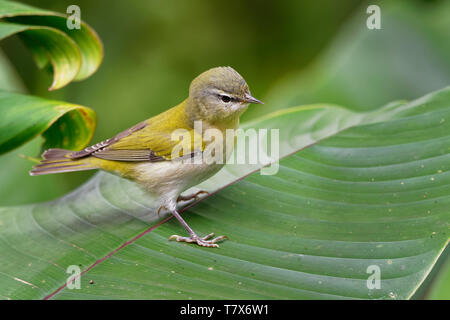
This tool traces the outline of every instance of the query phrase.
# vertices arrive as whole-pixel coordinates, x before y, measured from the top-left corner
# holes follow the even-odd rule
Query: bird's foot
[[[209,193],[209,192],[202,190],[200,190],[194,194],[190,194],[186,196],[183,196],[181,195],[177,198],[177,202],[184,201],[188,201],[193,199],[197,200],[199,199],[199,195],[204,194],[208,195]]]
[[[169,237],[169,240],[175,240],[179,242],[196,243],[201,246],[208,247],[214,247],[218,248],[220,246],[216,243],[218,242],[228,238],[225,236],[219,236],[213,239],[208,240],[214,236],[214,232],[209,234],[201,238],[196,235],[195,234],[189,237],[184,237],[177,235],[173,235]]]

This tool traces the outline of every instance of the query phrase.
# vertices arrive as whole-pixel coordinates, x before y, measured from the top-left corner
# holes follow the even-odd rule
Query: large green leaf
[[[69,29],[66,24],[68,16],[58,13],[40,9],[14,2],[0,0],[0,40],[17,33],[29,48],[35,58],[37,65],[41,68],[46,67],[50,62],[54,77],[50,90],[61,88],[72,81],[85,79],[94,73],[98,68],[103,58],[103,48],[100,40],[93,29],[82,21],[79,29]]]
[[[82,148],[88,144],[95,130],[96,122],[96,116],[95,112],[87,107],[25,95],[17,94],[0,90],[0,111],[2,115],[2,120],[0,126],[0,154],[7,152],[25,143],[40,134],[45,138],[44,149],[50,147],[59,147],[69,149],[77,149]]]
[[[62,299],[99,298],[264,298],[375,298],[402,299],[410,297],[425,278],[448,241],[450,175],[448,161],[449,147],[450,89],[445,89],[407,104],[395,103],[370,113],[353,113],[337,107],[319,106],[292,109],[274,114],[247,126],[254,128],[280,128],[280,154],[283,158],[278,175],[264,176],[256,172],[225,189],[221,189],[255,170],[256,166],[228,165],[217,175],[199,187],[211,191],[220,190],[184,213],[185,218],[196,231],[203,234],[212,231],[230,236],[217,250],[167,241],[168,235],[184,233],[181,226],[169,217],[159,220],[150,198],[135,184],[106,173],[100,174],[69,195],[49,203],[0,209],[0,296],[7,299],[52,297]],[[80,290],[65,288],[66,268],[71,265],[79,266],[83,271]],[[381,269],[381,289],[367,289],[367,267],[374,265]]]

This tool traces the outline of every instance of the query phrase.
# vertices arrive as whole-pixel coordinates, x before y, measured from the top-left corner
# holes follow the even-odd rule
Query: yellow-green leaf
[[[52,68],[54,78],[50,90],[59,89],[74,80],[82,80],[93,74],[101,64],[103,57],[103,46],[95,31],[81,20],[80,29],[68,29],[67,24],[67,15],[35,8],[21,3],[0,0],[0,40],[16,34],[23,40],[33,55],[38,66],[42,68],[50,64]]]
[[[50,147],[57,147],[75,150],[85,147],[89,142],[95,130],[96,124],[96,115],[93,110],[83,106],[25,95],[12,93],[6,91],[0,90],[0,112],[2,115],[2,120],[0,123],[0,154],[7,152],[19,146],[32,139],[40,134],[45,138],[44,149]]]

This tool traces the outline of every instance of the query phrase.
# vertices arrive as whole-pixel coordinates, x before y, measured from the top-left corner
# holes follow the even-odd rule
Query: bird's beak
[[[243,101],[248,103],[263,104],[264,104],[263,102],[253,97],[249,94],[245,94]]]

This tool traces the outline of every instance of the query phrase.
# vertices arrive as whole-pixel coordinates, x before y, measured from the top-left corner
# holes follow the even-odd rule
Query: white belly
[[[168,210],[174,210],[176,207],[176,200],[181,193],[191,187],[194,186],[207,179],[219,171],[223,166],[223,164],[190,163],[186,163],[182,161],[163,161],[159,162],[147,162],[139,164],[135,168],[137,178],[135,178],[147,191],[158,198],[161,206],[165,206]]]

